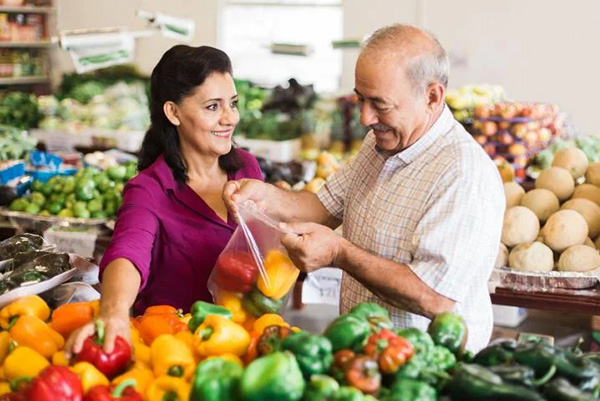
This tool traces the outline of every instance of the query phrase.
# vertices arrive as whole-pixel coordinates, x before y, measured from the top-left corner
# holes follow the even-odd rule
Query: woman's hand
[[[123,337],[131,346],[131,334],[130,323],[128,314],[112,314],[107,317],[100,316],[98,319],[103,321],[105,329],[105,335],[103,349],[106,353],[112,352],[114,348],[114,343],[117,336]],[[90,336],[94,335],[96,331],[95,323],[91,322],[72,333],[69,337],[65,345],[65,349],[67,360],[81,351],[84,341]]]

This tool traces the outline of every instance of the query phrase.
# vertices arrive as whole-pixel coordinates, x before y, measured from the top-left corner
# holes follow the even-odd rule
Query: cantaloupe
[[[554,252],[561,252],[570,247],[576,245],[580,245],[584,243],[588,235],[588,227],[586,222],[582,215],[573,210],[564,209],[566,210],[560,210],[549,217],[545,225],[542,230],[542,234],[545,244],[549,246]]]
[[[561,167],[551,167],[543,171],[542,171],[536,180],[535,185],[536,188],[543,188],[552,191],[561,202],[567,199],[573,194],[575,184],[574,180],[569,171]]]
[[[513,248],[509,255],[509,265],[511,269],[522,271],[534,271],[545,272],[553,270],[554,266],[554,258],[552,250],[547,246],[540,242],[533,242],[531,243],[523,243]]]
[[[586,184],[579,185],[575,188],[573,193],[572,198],[582,198],[587,199],[595,203],[600,206],[600,188],[594,185],[586,183]]]
[[[590,163],[587,170],[585,174],[585,182],[600,187],[600,162],[593,162],[595,163]]]
[[[557,270],[562,271],[567,271],[584,272],[600,268],[600,254],[597,250],[585,245],[577,245],[567,248],[561,255],[558,262]]]
[[[588,226],[588,237],[595,238],[600,232],[600,206],[590,200],[583,198],[574,198],[562,204],[561,209],[575,210],[583,216]]]
[[[588,159],[585,153],[581,149],[573,147],[575,148],[568,148],[562,149],[555,154],[553,159],[552,166],[561,167],[569,171],[575,180],[584,175],[588,167]]]
[[[497,257],[495,262],[494,267],[501,267],[508,266],[508,256],[509,252],[507,247],[502,243],[500,243]]]
[[[529,209],[523,206],[515,206],[506,210],[504,218],[502,234],[502,242],[508,247],[512,247],[525,242],[533,242],[537,237],[540,229],[539,220],[535,214]]]
[[[506,209],[515,206],[519,205],[522,199],[525,194],[525,191],[522,186],[515,182],[508,182],[504,184],[504,188],[506,199]]]
[[[521,200],[521,205],[526,207],[533,211],[542,223],[546,221],[550,215],[559,210],[559,200],[553,192],[547,189],[540,188],[534,189],[526,193]]]

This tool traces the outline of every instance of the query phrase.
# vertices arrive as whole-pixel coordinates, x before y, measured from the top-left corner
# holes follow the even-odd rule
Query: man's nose
[[[365,101],[361,104],[360,111],[361,114],[360,119],[361,124],[365,126],[369,126],[378,123],[377,115],[369,101]]]

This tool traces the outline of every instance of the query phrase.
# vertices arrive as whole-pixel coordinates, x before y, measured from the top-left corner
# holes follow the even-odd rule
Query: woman
[[[105,322],[106,330],[105,350],[111,352],[116,335],[129,339],[130,334],[129,313],[132,307],[136,316],[152,305],[167,304],[187,311],[195,300],[212,300],[207,288],[207,280],[219,254],[225,247],[235,228],[233,217],[228,214],[221,196],[225,182],[242,178],[263,178],[258,162],[249,153],[232,147],[232,135],[238,122],[237,95],[232,76],[231,62],[225,53],[215,48],[178,45],[167,51],[151,73],[151,126],[143,141],[139,163],[140,173],[126,185],[113,238],[101,262],[102,295],[99,318]],[[85,326],[70,337],[66,348],[78,354],[85,338],[94,332],[93,323]]]

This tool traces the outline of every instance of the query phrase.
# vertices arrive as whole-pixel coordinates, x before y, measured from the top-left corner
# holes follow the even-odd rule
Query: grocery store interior
[[[0,400],[323,400],[407,400],[512,399],[535,400],[600,399],[600,130],[598,115],[600,56],[594,44],[600,36],[600,2],[593,0],[562,1],[390,0],[0,0]],[[419,115],[418,91],[407,90],[420,79],[425,83],[434,118],[407,144],[388,150],[388,142],[404,135],[393,120],[408,130]],[[443,53],[447,64],[430,62],[431,46]],[[409,171],[410,158],[430,160]],[[197,106],[215,98],[220,107]],[[452,168],[432,173],[445,160]],[[247,191],[249,201],[232,206]],[[449,148],[430,158],[435,146]],[[388,168],[397,155],[401,165]],[[240,179],[255,179],[245,188]]]

